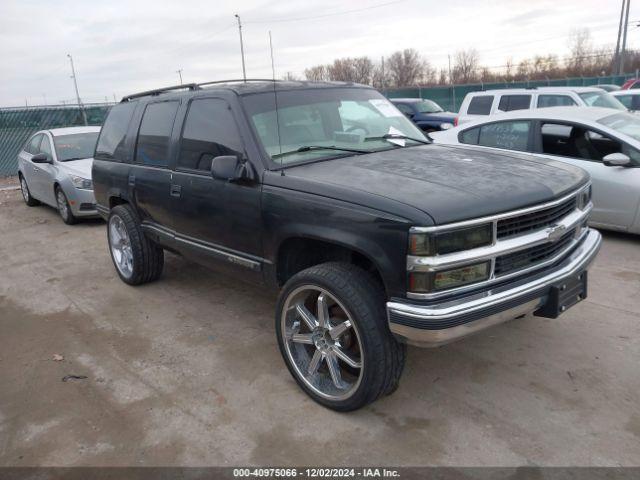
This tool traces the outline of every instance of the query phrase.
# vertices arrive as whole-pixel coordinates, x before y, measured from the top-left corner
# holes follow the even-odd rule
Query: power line
[[[244,24],[256,24],[277,23],[309,20],[337,16],[366,11],[400,3],[406,0],[397,0],[362,8],[331,13],[312,16],[291,18],[284,18],[267,20],[247,21]]]

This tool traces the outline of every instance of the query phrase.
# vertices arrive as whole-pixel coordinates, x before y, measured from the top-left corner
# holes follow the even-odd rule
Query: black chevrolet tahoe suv
[[[161,277],[164,249],[279,291],[275,321],[277,339],[285,363],[300,387],[318,403],[343,412],[361,407],[396,389],[405,363],[406,344],[436,347],[502,322],[529,314],[553,318],[586,296],[587,268],[599,249],[602,236],[586,224],[592,206],[590,179],[584,171],[569,165],[524,155],[491,153],[471,147],[435,146],[399,111],[375,89],[353,84],[265,81],[230,81],[183,85],[128,96],[111,109],[99,137],[93,167],[93,181],[99,213],[108,221],[107,242],[117,273],[124,282],[135,286]]]

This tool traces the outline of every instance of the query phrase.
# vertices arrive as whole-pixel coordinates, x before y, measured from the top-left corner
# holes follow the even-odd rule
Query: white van
[[[626,111],[626,107],[609,93],[597,87],[536,87],[524,89],[505,89],[471,92],[466,95],[460,108],[456,125],[474,120],[479,120],[486,116],[516,110],[521,110],[560,106],[591,106],[609,108]]]

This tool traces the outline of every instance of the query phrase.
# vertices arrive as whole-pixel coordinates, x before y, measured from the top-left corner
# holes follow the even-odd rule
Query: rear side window
[[[494,96],[485,95],[483,96],[476,96],[472,98],[467,110],[467,114],[474,115],[489,115],[493,101]]]
[[[136,103],[127,102],[116,105],[111,110],[101,130],[98,142],[96,148],[95,159],[123,161],[125,157],[125,143],[127,131],[136,105]]]
[[[531,95],[503,95],[500,100],[498,108],[501,111],[506,112],[510,111],[526,109],[530,108],[531,99]]]
[[[527,150],[530,127],[530,121],[504,121],[481,126],[479,135],[478,144],[484,146],[514,150],[523,151]]]
[[[240,155],[243,149],[241,140],[235,120],[227,102],[221,99],[197,99],[192,101],[187,114],[183,131],[178,162],[178,167],[194,170],[210,172],[212,159],[218,156],[229,155]]]
[[[31,154],[35,154],[39,153],[39,149],[41,140],[43,136],[43,134],[38,134],[33,137],[32,138],[25,147],[25,151]]]
[[[135,161],[145,165],[165,167],[169,166],[169,153],[170,139],[176,114],[179,104],[176,100],[167,102],[151,103],[146,107],[139,130],[136,151],[136,156]]]
[[[539,108],[543,108],[559,106],[577,106],[576,102],[569,96],[565,95],[538,95],[537,106]]]
[[[632,96],[630,95],[619,95],[615,97],[627,108],[630,109],[632,108]]]

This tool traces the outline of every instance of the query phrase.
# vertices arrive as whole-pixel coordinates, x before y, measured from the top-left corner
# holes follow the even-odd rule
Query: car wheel
[[[164,252],[162,248],[148,239],[144,234],[141,228],[136,214],[129,205],[118,205],[111,210],[107,226],[109,250],[118,274],[123,281],[131,285],[137,285],[157,280],[162,273],[164,262]]]
[[[331,262],[315,266],[298,273],[287,282],[279,296],[276,314],[276,330],[280,349],[288,369],[302,389],[315,401],[336,411],[348,411],[358,409],[395,390],[405,364],[406,346],[396,341],[387,325],[384,303],[385,295],[383,289],[370,274],[351,264]]]
[[[40,202],[31,196],[30,191],[27,184],[26,179],[20,173],[19,177],[20,185],[23,198],[25,202],[28,206],[36,206],[40,204]]]
[[[66,196],[63,191],[60,187],[56,187],[56,198],[57,208],[60,215],[62,219],[66,224],[71,225],[77,223],[77,218],[73,214],[70,207]]]

